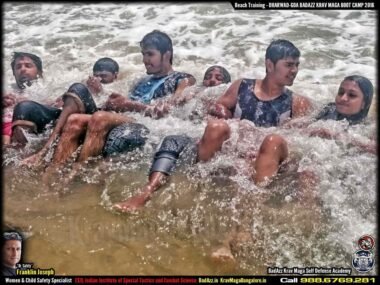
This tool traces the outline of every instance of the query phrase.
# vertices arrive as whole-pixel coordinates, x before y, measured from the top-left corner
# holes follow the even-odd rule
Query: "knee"
[[[92,131],[97,132],[105,129],[108,124],[108,121],[110,113],[109,112],[101,111],[97,111],[99,112],[95,112],[91,117],[88,128]]]
[[[36,107],[35,109],[36,103],[37,102],[31,101],[22,101],[15,106],[13,116],[13,121],[18,120],[27,120],[31,119],[29,118],[33,112],[36,112]]]
[[[281,159],[285,159],[287,157],[288,153],[288,148],[286,140],[281,136],[276,134],[270,134],[265,137],[260,147],[259,153],[264,154],[264,153],[271,154],[278,154]]]
[[[73,114],[69,116],[65,124],[63,131],[65,133],[73,134],[74,135],[85,131],[86,122],[85,121],[82,114]]]
[[[205,132],[205,136],[209,139],[225,139],[229,138],[230,134],[230,129],[226,121],[222,120],[211,120],[207,125]]]

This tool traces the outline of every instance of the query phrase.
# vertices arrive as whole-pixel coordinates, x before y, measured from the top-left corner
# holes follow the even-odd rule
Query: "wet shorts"
[[[161,172],[169,176],[174,170],[177,164],[178,159],[181,163],[190,164],[195,163],[197,156],[197,145],[195,140],[185,135],[172,135],[164,138],[159,148],[154,157],[152,165],[150,170],[150,174],[153,172]]]
[[[54,121],[60,116],[61,110],[57,108],[46,105],[41,104],[33,101],[22,101],[16,105],[14,110],[13,117],[12,122],[13,120],[13,127],[20,125],[28,125],[33,128],[33,131],[38,133],[42,132],[46,125]]]
[[[146,140],[149,133],[149,129],[142,124],[134,123],[126,123],[112,129],[107,136],[105,145],[103,149],[103,155],[106,156],[116,153],[128,152],[141,147],[145,145]]]

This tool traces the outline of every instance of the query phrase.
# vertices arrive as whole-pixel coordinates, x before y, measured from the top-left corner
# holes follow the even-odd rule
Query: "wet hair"
[[[30,53],[22,52],[14,52],[12,57],[11,66],[14,75],[14,70],[16,61],[18,58],[27,57],[31,59],[33,61],[37,68],[37,69],[42,77],[43,71],[41,58],[36,55]]]
[[[294,44],[287,40],[282,39],[278,39],[271,42],[266,51],[265,58],[265,59],[269,59],[276,65],[277,61],[288,57],[297,58],[299,58],[301,54],[298,48],[294,46]]]
[[[94,73],[100,71],[108,71],[114,74],[119,72],[119,67],[118,63],[114,60],[110,58],[106,57],[99,59],[94,63],[93,70]]]
[[[173,50],[172,41],[170,37],[165,33],[158,30],[153,30],[153,31],[149,33],[144,36],[140,43],[140,47],[143,49],[152,48],[159,50],[161,54],[163,54],[168,51],[170,51],[171,55],[170,60],[170,64],[172,64],[173,58]]]
[[[204,75],[204,81],[207,75],[207,74],[214,70],[216,68],[220,69],[221,72],[223,76],[223,83],[227,83],[231,82],[231,77],[229,73],[224,67],[218,65],[214,65],[210,67],[206,70],[206,71]]]

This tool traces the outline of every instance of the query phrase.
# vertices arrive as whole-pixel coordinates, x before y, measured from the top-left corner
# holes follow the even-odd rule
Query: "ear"
[[[269,59],[267,59],[265,60],[265,64],[267,72],[268,73],[270,73],[274,71],[274,66],[275,66],[273,62]]]
[[[361,110],[364,110],[365,106],[365,103],[364,98],[361,106]]]
[[[164,62],[165,61],[170,62],[171,54],[171,52],[170,51],[166,51],[163,55]]]
[[[115,72],[114,75],[114,79],[117,79],[118,75],[118,72]]]

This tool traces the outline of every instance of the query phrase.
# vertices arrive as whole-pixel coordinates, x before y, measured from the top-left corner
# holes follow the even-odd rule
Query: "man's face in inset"
[[[4,245],[3,248],[3,264],[7,266],[8,267],[15,268],[17,263],[20,261],[21,257],[21,250],[22,244],[21,246],[21,241],[17,240],[7,240]]]

